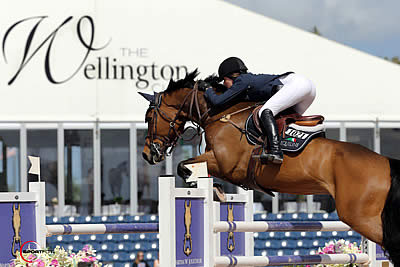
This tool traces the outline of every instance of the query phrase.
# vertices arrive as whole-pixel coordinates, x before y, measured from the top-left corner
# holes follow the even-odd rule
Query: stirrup
[[[282,156],[277,154],[268,153],[263,150],[261,154],[260,153],[260,158],[261,164],[268,164],[266,163],[271,162],[275,164],[282,164],[283,160],[283,154]],[[280,152],[280,153],[284,154],[281,152]],[[279,153],[278,151],[277,153]]]

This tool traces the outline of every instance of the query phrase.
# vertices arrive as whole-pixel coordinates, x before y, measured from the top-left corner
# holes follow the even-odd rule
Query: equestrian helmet
[[[220,64],[220,65],[218,70],[219,80],[223,80],[223,77],[228,77],[230,74],[235,73],[244,73],[248,70],[244,63],[240,58],[234,57],[230,57],[226,59]]]

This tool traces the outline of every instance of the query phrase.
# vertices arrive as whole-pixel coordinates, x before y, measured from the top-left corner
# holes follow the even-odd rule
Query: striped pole
[[[46,225],[47,229],[47,236],[58,235],[67,235],[90,234],[96,234],[119,233],[159,233],[159,223],[126,223],[124,224],[66,224]]]
[[[368,255],[363,253],[358,254],[333,254],[315,255],[293,256],[256,256],[252,257],[240,256],[220,256],[216,257],[215,264],[216,267],[229,266],[267,266],[294,265],[301,264],[305,265],[324,264],[345,264],[352,263],[363,264],[367,264],[370,260]]]
[[[214,223],[214,233],[223,232],[264,232],[293,231],[348,231],[352,229],[347,225],[342,222],[334,221],[310,222],[295,222],[281,221],[277,222],[273,221],[265,222],[267,221],[253,222],[244,222],[240,221],[234,222],[222,222],[222,221]]]

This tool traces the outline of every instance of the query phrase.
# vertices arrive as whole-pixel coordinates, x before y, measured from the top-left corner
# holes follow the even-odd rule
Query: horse
[[[251,189],[267,188],[280,193],[301,194],[329,194],[334,198],[339,219],[350,226],[354,230],[370,240],[381,245],[396,267],[400,265],[400,161],[380,155],[360,145],[319,137],[312,140],[301,152],[285,153],[283,163],[279,165],[274,164],[258,165],[255,174],[255,184],[260,185]],[[156,164],[164,160],[166,155],[170,154],[184,130],[185,123],[190,121],[204,130],[206,145],[205,152],[199,156],[182,161],[178,165],[178,175],[186,180],[192,172],[184,165],[202,162],[207,162],[208,170],[211,175],[238,185],[243,184],[247,177],[250,160],[254,146],[249,144],[238,129],[243,129],[254,103],[241,102],[237,103],[217,114],[211,114],[204,96],[205,90],[200,86],[201,80],[195,80],[198,74],[197,70],[187,74],[185,78],[177,81],[171,80],[165,91],[152,95],[142,95],[151,103],[145,115],[145,121],[148,125],[148,134],[145,139],[145,144],[142,155],[149,164]]]

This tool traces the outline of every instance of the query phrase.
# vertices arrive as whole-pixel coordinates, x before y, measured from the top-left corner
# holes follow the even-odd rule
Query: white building
[[[75,207],[77,213],[102,214],[117,200],[127,205],[127,212],[136,213],[139,199],[140,211],[149,212],[157,196],[156,176],[160,173],[174,173],[178,162],[196,153],[196,143],[183,143],[172,157],[159,167],[150,167],[140,158],[147,126],[143,123],[147,103],[136,93],[164,90],[170,78],[183,78],[186,72],[198,68],[203,78],[216,71],[220,62],[228,56],[239,56],[253,73],[280,73],[292,71],[304,74],[312,79],[317,86],[317,98],[307,114],[323,114],[327,121],[328,137],[359,143],[384,155],[396,156],[400,150],[398,132],[400,128],[400,112],[398,107],[400,76],[399,66],[340,44],[218,0],[189,1],[181,0],[159,1],[57,1],[43,0],[33,1],[7,1],[7,8],[0,10],[0,20],[2,47],[0,62],[0,95],[3,100],[0,106],[0,141],[3,147],[0,165],[0,191],[27,190],[28,173],[27,155],[41,156],[43,178],[48,184],[47,203],[57,200],[61,216],[64,206]]]

